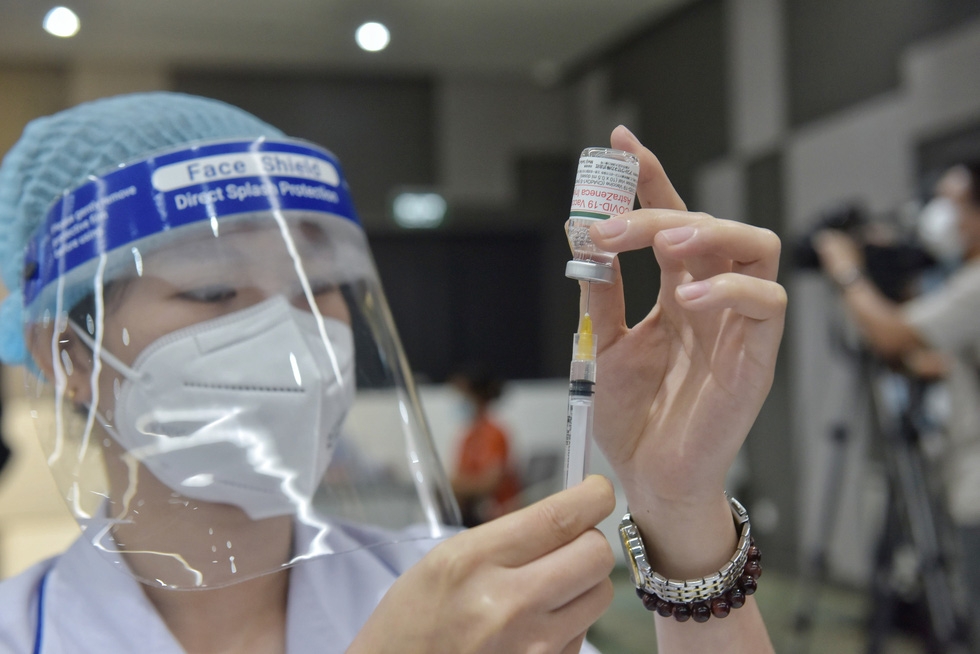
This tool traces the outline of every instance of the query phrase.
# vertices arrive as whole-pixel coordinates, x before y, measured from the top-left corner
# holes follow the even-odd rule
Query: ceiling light
[[[429,229],[437,227],[444,222],[448,209],[446,200],[439,194],[434,192],[403,192],[396,196],[392,203],[392,214],[395,221],[399,226],[409,229]]]
[[[78,16],[69,8],[62,6],[57,6],[50,10],[46,15],[43,21],[43,28],[52,35],[65,38],[74,36],[79,31],[80,23]]]
[[[375,22],[369,22],[360,26],[355,33],[355,38],[358,45],[364,50],[374,52],[382,50],[387,46],[390,40],[389,30],[383,24]]]

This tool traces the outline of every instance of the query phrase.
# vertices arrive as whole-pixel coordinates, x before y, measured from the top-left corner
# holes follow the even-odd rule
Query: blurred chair
[[[553,450],[536,450],[528,456],[521,478],[523,485],[520,493],[521,503],[524,507],[560,490],[562,486],[562,471],[564,460],[564,454],[561,450],[555,449]]]

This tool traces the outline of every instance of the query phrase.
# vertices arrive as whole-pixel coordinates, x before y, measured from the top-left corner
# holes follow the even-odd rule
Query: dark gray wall
[[[223,100],[249,111],[275,125],[291,136],[307,139],[327,147],[340,158],[360,216],[367,229],[380,228],[386,223],[389,194],[398,185],[433,185],[436,168],[433,84],[428,78],[406,77],[351,77],[322,75],[181,71],[175,75],[176,90]]]
[[[612,75],[612,102],[626,101],[635,105],[638,110],[637,136],[657,154],[681,196],[690,199],[693,195],[693,176],[703,163],[724,154],[728,148],[725,12],[722,0],[704,0],[680,11],[636,36],[600,61],[600,65],[610,67]]]
[[[757,539],[766,552],[767,561],[777,569],[790,570],[796,567],[796,536],[799,528],[796,511],[798,478],[795,470],[792,433],[793,391],[790,357],[794,345],[791,341],[792,329],[787,329],[780,346],[773,386],[746,443],[751,480],[746,491],[746,500],[751,506],[755,498],[765,498],[776,503],[780,520],[771,534],[757,529]],[[785,234],[784,184],[782,176],[783,158],[781,152],[776,151],[754,158],[746,167],[747,212],[753,224]],[[786,255],[780,261],[779,281],[785,285],[791,263]],[[784,244],[784,252],[790,248]]]
[[[538,280],[541,275],[541,239],[535,233],[455,233],[425,234],[407,233],[372,236],[371,244],[389,303],[409,360],[420,374],[430,381],[443,381],[464,363],[477,362],[488,367],[504,380],[540,376],[541,350],[536,323],[541,304]]]
[[[980,161],[980,123],[972,123],[925,139],[917,146],[917,167],[922,184],[921,193],[925,196],[931,193],[933,185],[945,169],[953,165],[970,161]],[[980,77],[980,62],[978,62],[978,77]]]
[[[695,175],[702,164],[726,153],[728,143],[727,120],[727,87],[725,61],[725,12],[722,0],[703,0],[680,10],[650,25],[642,26],[631,37],[582,61],[573,78],[596,69],[608,71],[611,80],[610,103],[625,103],[636,108],[637,123],[630,126],[641,141],[656,153],[675,187],[691,208]],[[659,272],[653,253],[647,250],[620,254],[625,286],[627,324],[634,325],[650,311],[659,290]]]
[[[496,373],[507,378],[561,377],[567,374],[568,354],[577,312],[577,285],[562,276],[568,251],[561,225],[569,208],[576,158],[548,155],[527,156],[514,161],[519,196],[513,206],[485,207],[453,206],[446,227],[435,232],[399,232],[391,230],[387,207],[394,188],[436,183],[437,160],[435,83],[425,78],[352,78],[321,75],[183,71],[176,75],[176,90],[213,97],[240,106],[295,136],[328,146],[340,159],[372,247],[393,315],[412,366],[421,377],[438,383],[467,360],[480,360],[491,365]],[[510,225],[503,233],[472,225]],[[568,333],[568,339],[554,338],[558,326]],[[567,315],[567,323],[555,319]]]

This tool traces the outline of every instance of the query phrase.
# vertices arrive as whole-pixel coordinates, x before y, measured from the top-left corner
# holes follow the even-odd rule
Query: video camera
[[[792,255],[795,267],[800,270],[820,271],[820,261],[812,240],[816,234],[826,228],[846,232],[857,241],[863,252],[867,276],[887,297],[897,302],[906,301],[912,294],[910,287],[922,273],[936,266],[938,262],[918,241],[914,227],[901,220],[897,212],[881,216],[873,216],[856,202],[847,202],[835,206],[819,214],[812,227],[795,242]]]

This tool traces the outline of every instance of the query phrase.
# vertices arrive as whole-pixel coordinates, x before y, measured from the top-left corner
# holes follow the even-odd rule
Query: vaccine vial
[[[633,153],[609,148],[589,147],[580,154],[568,224],[568,238],[574,257],[566,264],[566,276],[581,281],[612,283],[614,276],[612,262],[615,255],[596,247],[589,235],[589,227],[594,223],[633,210],[639,171],[639,160]]]

